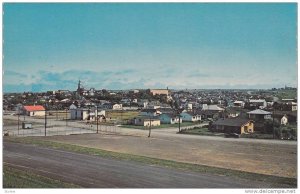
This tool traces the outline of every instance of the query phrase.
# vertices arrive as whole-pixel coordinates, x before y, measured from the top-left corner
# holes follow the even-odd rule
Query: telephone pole
[[[47,123],[47,110],[45,105],[45,135],[46,137],[46,133]]]
[[[149,130],[148,139],[151,135],[151,115],[150,117],[150,123]]]
[[[18,136],[19,134],[19,127],[20,115],[20,110],[18,108]]]
[[[67,125],[67,108],[66,110],[66,127]]]
[[[98,114],[98,106],[96,106],[96,114],[97,128],[97,135],[98,133],[98,119],[99,121]]]

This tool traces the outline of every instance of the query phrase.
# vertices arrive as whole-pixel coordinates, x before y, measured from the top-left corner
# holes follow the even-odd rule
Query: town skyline
[[[160,3],[140,4],[133,3],[127,4],[100,3],[92,4],[23,4],[3,3],[4,14],[3,19],[3,56],[3,92],[22,92],[27,91],[38,92],[63,89],[68,90],[75,90],[79,78],[89,88],[117,90],[159,88],[182,89],[263,89],[280,88],[286,86],[297,87],[297,3],[237,3],[233,4],[227,3],[158,4]]]

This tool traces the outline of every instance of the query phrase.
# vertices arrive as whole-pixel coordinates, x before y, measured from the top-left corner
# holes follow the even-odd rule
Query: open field
[[[98,134],[89,134],[66,136],[38,137],[33,137],[37,140],[45,140],[76,145],[85,147],[101,149],[109,151],[124,153],[180,162],[210,166],[269,175],[296,178],[297,174],[297,146],[296,142],[287,142],[267,140],[256,141],[252,141],[248,139],[228,139],[217,137],[197,136],[174,134],[175,135],[168,134],[162,135],[154,130],[151,138],[147,138],[147,136],[118,134],[110,135],[104,133]]]
[[[275,95],[280,99],[293,99],[297,98],[297,90],[279,90],[276,92],[279,92]]]
[[[115,111],[109,110],[111,111],[106,111],[106,117],[109,118],[113,119],[117,119],[121,120],[119,119],[126,120],[131,119],[139,115],[139,112],[137,111],[131,111],[113,110]]]
[[[20,170],[4,164],[3,169],[3,188],[78,188],[78,186],[73,184],[68,183],[64,183],[64,182],[56,180],[29,172],[28,170]]]
[[[296,179],[263,175],[213,167],[152,158],[128,154],[114,152],[68,144],[46,141],[30,138],[6,138],[4,144],[4,162],[22,169],[25,168],[37,173],[76,184],[85,187],[91,187],[96,188],[105,187],[138,188],[142,187],[151,188],[228,188],[250,188],[254,187],[258,188],[262,187],[267,188],[285,188],[296,187]],[[20,142],[33,145],[18,144],[12,142]]]

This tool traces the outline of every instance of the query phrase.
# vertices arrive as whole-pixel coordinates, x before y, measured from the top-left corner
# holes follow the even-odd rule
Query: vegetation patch
[[[189,128],[181,130],[181,132],[179,133],[184,134],[200,135],[211,136],[220,136],[224,137],[224,133],[219,133],[208,131],[210,130],[206,127],[192,127],[194,128]]]
[[[68,151],[86,154],[109,158],[113,159],[130,161],[159,166],[171,168],[184,170],[188,170],[196,172],[212,174],[224,176],[230,176],[248,179],[253,180],[266,182],[272,185],[272,187],[292,187],[292,188],[297,186],[297,178],[289,178],[273,176],[234,170],[195,164],[186,163],[154,158],[129,154],[113,152],[100,149],[86,147],[75,145],[63,143],[54,142],[36,138],[32,137],[17,138],[15,137],[5,137],[4,141],[8,141],[18,143],[33,144],[35,145]]]
[[[3,168],[3,187],[6,188],[78,188],[79,186],[72,184],[63,182],[35,174],[31,172],[23,170],[16,169],[6,165],[4,165]]]

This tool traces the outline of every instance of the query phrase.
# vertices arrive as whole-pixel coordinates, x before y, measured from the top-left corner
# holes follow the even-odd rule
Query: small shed
[[[22,125],[22,129],[32,129],[32,123],[27,122],[23,122]]]

